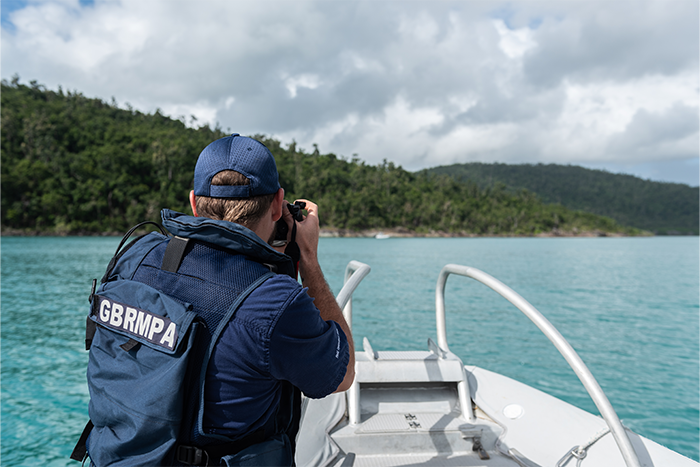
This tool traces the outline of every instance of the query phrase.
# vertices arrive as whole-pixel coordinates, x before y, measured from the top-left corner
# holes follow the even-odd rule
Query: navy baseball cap
[[[222,138],[208,145],[200,154],[196,164],[194,176],[194,192],[196,196],[204,196],[216,198],[245,198],[276,193],[280,187],[276,164],[273,156],[267,147],[258,141],[238,134],[232,134],[231,136]],[[223,186],[211,184],[213,177],[218,173],[225,170],[232,170],[243,174],[250,180],[250,184],[242,186]]]

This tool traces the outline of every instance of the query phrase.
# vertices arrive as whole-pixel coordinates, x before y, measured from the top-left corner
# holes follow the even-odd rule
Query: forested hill
[[[514,193],[524,189],[537,194],[546,203],[558,203],[571,209],[584,211],[610,217],[622,224],[663,234],[699,234],[699,188],[682,184],[654,182],[629,175],[611,173],[599,170],[592,170],[581,167],[550,164],[522,165],[467,163],[428,169],[426,173],[451,175],[457,180],[474,182],[483,190],[502,184],[506,186],[507,190]]]
[[[88,98],[77,92],[50,91],[33,81],[27,86],[14,79],[11,84],[3,81],[1,90],[2,206],[2,233],[51,234],[118,233],[143,220],[159,220],[159,210],[165,207],[189,213],[188,200],[197,155],[208,143],[226,135],[217,127],[187,128],[183,122],[166,117],[159,112],[152,114],[118,108],[116,104]],[[278,140],[258,136],[273,152],[278,164],[281,184],[287,191],[288,198],[305,197],[317,201],[321,208],[321,222],[324,227],[350,230],[399,228],[418,233],[437,231],[455,234],[518,235],[591,231],[636,234],[638,230],[622,227],[611,219],[543,203],[529,192],[510,193],[500,187],[482,189],[472,182],[459,182],[447,176],[408,172],[388,162],[373,167],[356,158],[350,160],[317,151],[305,152],[292,143],[284,147]]]

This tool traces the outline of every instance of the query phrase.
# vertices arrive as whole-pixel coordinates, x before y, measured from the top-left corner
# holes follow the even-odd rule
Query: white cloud
[[[206,102],[201,101],[193,104],[167,104],[161,108],[162,113],[181,120],[189,127],[199,127],[207,124],[213,127],[217,122],[217,108],[207,104]]]
[[[520,58],[529,50],[535,47],[536,43],[533,37],[533,31],[526,27],[514,30],[507,27],[503,20],[494,20],[494,26],[500,37],[499,46],[504,53],[511,59]]]
[[[113,97],[148,113],[158,108],[175,117],[184,116],[188,124],[217,123],[243,134],[266,133],[306,148],[317,142],[321,150],[347,156],[355,153],[372,164],[386,158],[411,169],[453,162],[482,161],[634,164],[659,163],[698,157],[697,133],[687,124],[683,133],[673,129],[698,110],[698,6],[696,2],[651,0],[637,2],[632,10],[627,2],[429,2],[230,1],[99,0],[87,7],[74,0],[36,0],[8,16],[14,27],[2,30],[2,75],[7,79],[17,72],[25,82],[34,79],[54,90],[58,85],[109,101]]]
[[[295,98],[297,94],[299,88],[315,89],[321,85],[321,81],[318,75],[312,74],[302,74],[297,76],[284,78],[284,82],[285,86],[289,92],[290,98]]]
[[[11,58],[23,62],[40,71],[53,65],[71,69],[83,75],[94,75],[108,60],[131,57],[143,48],[149,36],[150,25],[146,18],[131,14],[126,10],[111,3],[104,4],[100,10],[82,9],[77,1],[33,3],[12,15],[16,31],[14,37],[4,33],[3,42],[9,45],[3,48],[3,53],[9,53]]]
[[[634,160],[645,162],[655,158],[672,159],[689,157],[688,150],[672,151],[670,146],[655,153],[647,151],[637,151],[630,147],[625,150],[615,149],[612,141],[625,131],[638,113],[660,114],[675,106],[682,105],[697,111],[697,75],[691,71],[671,77],[653,76],[645,76],[622,83],[599,82],[585,85],[565,83],[566,100],[562,113],[553,125],[550,142],[543,147],[542,154],[548,156],[549,161],[555,161],[557,156],[583,162],[611,160],[628,162]],[[678,141],[681,147],[687,147],[687,142]],[[654,126],[653,122],[647,130],[652,130]],[[694,136],[697,140],[697,126]]]

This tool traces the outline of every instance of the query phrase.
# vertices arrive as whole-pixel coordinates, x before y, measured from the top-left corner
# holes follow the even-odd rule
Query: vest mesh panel
[[[269,271],[266,267],[241,255],[234,255],[204,244],[192,242],[185,251],[185,255],[177,274],[160,270],[166,244],[161,245],[153,250],[144,260],[132,279],[147,284],[177,300],[192,304],[193,310],[204,320],[206,327],[197,347],[194,362],[203,362],[204,369],[209,361],[203,361],[213,336],[221,320],[241,293],[256,280]],[[187,428],[187,433],[183,433],[183,438],[201,446],[222,441],[202,438],[195,425],[201,395],[198,388],[191,388],[187,397],[189,401],[187,414],[183,429]],[[199,367],[190,369],[191,380],[199,380]]]

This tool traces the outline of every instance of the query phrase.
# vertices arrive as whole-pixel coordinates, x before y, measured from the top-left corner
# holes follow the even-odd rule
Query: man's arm
[[[320,227],[319,229],[318,205],[307,200],[299,200],[306,202],[307,216],[303,221],[298,223],[296,241],[300,249],[300,254],[299,270],[303,286],[308,288],[308,293],[314,300],[316,306],[319,310],[321,318],[326,321],[331,320],[337,322],[345,334],[348,342],[349,358],[345,376],[335,392],[340,392],[349,389],[354,379],[355,373],[355,360],[354,343],[350,329],[323,275],[318,259],[317,253]]]

